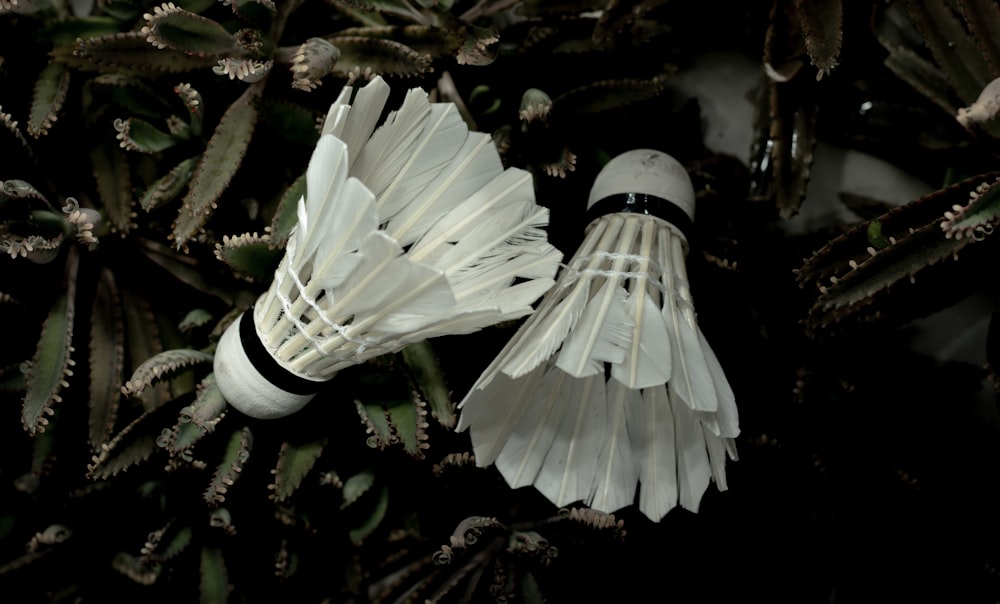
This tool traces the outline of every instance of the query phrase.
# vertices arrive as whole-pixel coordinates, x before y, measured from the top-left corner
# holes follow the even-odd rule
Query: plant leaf
[[[48,422],[46,415],[52,415],[51,405],[62,400],[58,392],[67,385],[66,378],[72,375],[71,367],[76,363],[71,359],[76,285],[79,257],[75,247],[71,247],[67,256],[65,275],[66,289],[57,297],[42,326],[41,334],[26,381],[26,391],[23,402],[22,421],[24,428],[31,434],[44,430]]]
[[[147,41],[154,46],[161,49],[167,48],[187,54],[205,57],[229,54],[237,50],[236,38],[218,23],[203,16],[190,12],[171,3],[164,3],[144,15],[146,25],[141,31],[147,35]]]
[[[115,424],[121,392],[120,385],[122,381],[124,364],[124,323],[119,296],[113,273],[105,268],[100,273],[91,314],[90,349],[89,359],[90,371],[89,389],[90,393],[90,421],[89,440],[91,448],[95,450],[109,438]]]
[[[115,127],[118,133],[116,138],[120,141],[120,146],[124,149],[144,153],[155,153],[169,148],[177,144],[178,138],[171,134],[166,133],[156,128],[144,120],[135,117],[131,117],[124,120],[115,120]]]
[[[213,355],[194,349],[176,349],[161,352],[143,362],[135,371],[130,379],[121,387],[121,392],[127,396],[133,396],[140,393],[154,383],[183,369],[202,363],[212,363]]]
[[[202,547],[200,561],[200,571],[199,600],[200,604],[226,604],[229,600],[229,593],[230,587],[227,568],[221,551],[218,547],[206,545]]]
[[[437,357],[430,342],[425,340],[408,346],[402,350],[402,357],[409,368],[420,391],[425,399],[429,404],[432,416],[443,426],[447,428],[455,427],[455,405],[451,398],[444,375]]]
[[[323,439],[304,443],[292,443],[287,441],[281,444],[277,466],[272,472],[275,478],[272,497],[279,502],[285,501],[298,489],[306,475],[311,471],[327,444],[328,439]]]
[[[107,479],[149,458],[158,448],[158,438],[161,434],[163,422],[168,418],[172,408],[169,404],[161,406],[145,412],[123,428],[108,443],[102,443],[98,452],[93,456],[92,461],[87,467],[89,477],[98,480]]]
[[[70,74],[64,65],[57,63],[49,63],[41,72],[34,88],[27,129],[28,133],[37,139],[46,134],[56,120],[59,112],[65,100],[70,81]]]
[[[841,0],[795,0],[795,10],[798,17],[806,48],[812,64],[818,69],[817,80],[830,73],[836,67],[841,49],[842,39],[843,6]]]
[[[244,465],[249,458],[252,446],[253,436],[248,427],[244,427],[240,430],[232,433],[223,458],[213,474],[212,480],[204,495],[206,502],[214,508],[225,501],[225,497],[229,489],[239,478]]]
[[[375,474],[370,470],[365,470],[348,478],[344,483],[342,488],[343,500],[340,509],[342,510],[354,503],[372,487],[375,481]]]
[[[981,237],[955,235],[962,231],[948,232],[947,225],[969,208],[973,208],[977,198],[986,197],[985,205],[992,208],[996,198],[1000,173],[992,172],[970,178],[891,210],[877,219],[881,236],[890,244],[880,248],[870,241],[870,222],[860,223],[813,254],[798,271],[797,280],[801,287],[813,283],[821,292],[809,312],[807,327],[817,329],[848,318],[858,321],[871,321],[880,316],[880,311],[893,301],[906,300],[905,311],[897,309],[891,314],[898,320],[912,319],[914,314],[932,312],[948,301],[938,301],[949,295],[959,295],[963,290],[955,284],[944,285],[940,279],[935,283],[920,276],[942,261],[957,260],[960,252]],[[932,288],[918,296],[898,285],[915,283]],[[994,224],[997,218],[988,211],[989,221],[980,224]],[[984,238],[992,228],[977,233]],[[962,272],[951,270],[960,281]],[[957,217],[954,213],[956,206],[960,209]]]
[[[197,155],[182,161],[163,176],[150,185],[139,201],[142,209],[149,211],[166,204],[177,198],[189,183],[195,168],[201,156]]]
[[[149,72],[176,73],[192,71],[213,66],[216,61],[214,57],[207,56],[191,55],[168,48],[159,49],[145,41],[147,36],[140,31],[133,31],[92,38],[81,38],[70,44],[58,46],[53,51],[54,60],[76,69],[114,72],[130,75],[146,76]]]
[[[349,531],[349,537],[355,545],[360,545],[381,523],[385,516],[388,506],[388,500],[389,492],[387,486],[383,486],[378,493],[378,497],[373,508],[371,509],[371,513],[363,523]]]
[[[407,77],[419,76],[430,72],[432,68],[432,58],[429,54],[421,53],[402,43],[392,40],[359,36],[336,36],[328,39],[342,52],[332,74],[336,77],[347,77],[354,73],[362,73],[369,70],[374,74]]]
[[[242,277],[255,281],[262,281],[266,282],[271,280],[284,252],[273,248],[268,239],[259,237],[255,234],[246,234],[234,237],[225,236],[222,243],[216,245],[215,253],[217,258],[226,264]]]
[[[177,250],[185,249],[188,241],[198,233],[213,213],[218,199],[223,193],[241,164],[255,127],[258,114],[254,105],[263,88],[257,85],[251,85],[226,111],[215,130],[195,170],[189,190],[183,201],[183,206],[175,223],[171,237]]]
[[[127,161],[124,155],[116,145],[104,140],[91,150],[90,156],[101,201],[113,232],[128,233],[132,227],[132,189]]]

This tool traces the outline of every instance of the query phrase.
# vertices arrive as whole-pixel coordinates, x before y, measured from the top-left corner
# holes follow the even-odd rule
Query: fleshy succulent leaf
[[[200,604],[218,604],[228,602],[230,587],[228,572],[221,549],[211,545],[206,545],[201,548],[200,561],[200,577],[199,600]]]
[[[218,198],[223,194],[240,165],[249,145],[258,117],[255,101],[262,89],[256,85],[252,85],[230,106],[222,117],[195,169],[189,190],[185,197],[171,237],[177,250],[186,248],[187,242],[199,232],[214,211]]]
[[[177,73],[187,72],[210,67],[216,63],[214,57],[189,54],[168,48],[160,49],[146,42],[146,35],[139,31],[133,31],[92,38],[81,38],[70,44],[58,47],[52,52],[55,60],[77,69],[107,71],[138,75],[144,75],[150,72]]]
[[[27,129],[33,137],[38,138],[48,133],[64,103],[70,82],[70,73],[63,64],[55,63],[49,63],[41,72],[35,84]]]
[[[384,486],[379,489],[378,496],[367,518],[359,525],[353,528],[349,532],[349,538],[355,545],[359,545],[370,535],[377,529],[384,519],[388,508],[389,498],[389,490],[387,486]]]
[[[310,472],[321,455],[329,439],[322,439],[303,443],[294,443],[287,441],[282,444],[279,452],[278,463],[272,472],[275,478],[272,486],[273,490],[272,497],[279,502],[284,502],[298,489],[306,475]]]
[[[177,198],[189,183],[193,175],[195,167],[200,159],[200,154],[182,161],[163,176],[153,182],[139,200],[140,207],[147,212],[170,202]]]
[[[91,150],[90,157],[101,201],[112,230],[124,234],[129,232],[133,225],[132,188],[127,159],[119,148],[109,141],[103,141]]]
[[[165,150],[177,144],[178,139],[175,135],[161,131],[146,121],[136,117],[132,117],[124,120],[116,120],[113,125],[118,133],[116,136],[122,149],[143,153],[154,153]]]
[[[306,177],[303,172],[286,190],[281,197],[268,230],[269,241],[272,248],[284,248],[291,231],[297,223],[297,215],[296,211],[298,200],[304,196],[306,191]]]
[[[970,104],[976,100],[980,92],[992,78],[984,58],[977,47],[975,41],[968,34],[962,21],[946,0],[930,0],[923,2],[908,0],[904,3],[911,20],[917,29],[921,33],[937,64],[947,75],[949,81],[963,102]]]
[[[154,8],[153,12],[144,14],[146,24],[140,31],[147,36],[146,41],[160,49],[168,48],[188,55],[205,56],[215,56],[227,54],[237,50],[236,38],[218,23],[205,17],[180,8],[170,1]]]
[[[830,74],[837,64],[841,48],[842,40],[843,7],[842,0],[827,0],[807,2],[803,0],[795,0],[795,8],[800,24],[806,48],[812,64],[818,69],[817,79]]]
[[[881,248],[871,243],[870,222],[861,223],[821,248],[799,269],[797,279],[800,285],[814,284],[820,292],[806,322],[813,330],[850,318],[859,321],[870,321],[880,317],[880,310],[891,302],[897,289],[904,298],[907,292],[896,285],[917,283],[921,274],[944,261],[956,261],[960,251],[991,233],[998,217],[994,210],[1000,174],[994,172],[970,178],[896,208],[878,218],[879,233],[889,244]],[[926,297],[919,302],[909,304],[911,313],[937,311],[933,299]],[[968,229],[956,226],[971,208]]]
[[[168,419],[174,408],[170,404],[161,406],[145,412],[124,427],[108,443],[102,443],[99,449],[92,458],[92,463],[87,466],[88,476],[96,480],[104,480],[146,460],[158,449],[157,439],[162,431],[163,421]]]
[[[447,383],[439,361],[429,341],[424,341],[405,347],[401,354],[425,400],[429,403],[431,415],[443,426],[447,428],[453,427],[455,422],[455,405],[451,398]]]
[[[253,435],[248,427],[244,427],[240,430],[234,431],[230,437],[224,456],[213,474],[211,482],[204,495],[205,501],[211,506],[215,507],[224,502],[229,489],[239,479],[244,465],[249,458],[253,440]]]
[[[375,474],[370,470],[365,470],[352,476],[345,480],[342,489],[343,500],[341,506],[342,510],[350,506],[358,500],[367,492],[371,489],[375,482]]]
[[[284,251],[274,249],[267,238],[258,237],[255,233],[232,237],[224,236],[222,243],[216,245],[215,253],[217,258],[226,264],[242,277],[255,281],[267,281],[271,279]]]
[[[109,438],[117,417],[124,363],[124,324],[118,291],[114,276],[110,270],[104,269],[98,281],[91,314],[90,351],[89,357],[90,371],[90,423],[89,440],[91,448],[95,450]]]
[[[66,378],[72,375],[71,367],[75,364],[72,358],[73,323],[76,303],[75,296],[79,258],[76,248],[70,248],[67,258],[65,277],[66,289],[58,295],[43,324],[41,334],[26,381],[26,391],[23,402],[22,421],[24,428],[31,434],[44,430],[49,421],[46,416],[52,414],[51,406],[62,399],[58,393],[68,385]]]
[[[366,73],[407,77],[419,76],[428,73],[432,68],[432,58],[429,54],[421,53],[402,43],[392,40],[360,36],[336,36],[329,39],[342,53],[332,73],[336,78]]]
[[[178,372],[198,364],[210,363],[214,359],[212,355],[202,351],[193,349],[176,349],[161,352],[148,359],[137,368],[130,379],[121,388],[122,393],[129,397],[140,393],[154,383]]]

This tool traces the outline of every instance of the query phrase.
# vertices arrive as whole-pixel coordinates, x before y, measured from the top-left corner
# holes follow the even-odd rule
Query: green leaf
[[[66,289],[57,297],[42,326],[41,336],[34,354],[26,381],[26,391],[23,402],[22,421],[24,428],[31,434],[44,430],[49,420],[44,416],[52,414],[51,406],[60,400],[59,391],[68,384],[65,379],[72,374],[71,367],[74,363],[70,357],[73,351],[72,343],[78,258],[76,247],[71,247],[68,255],[65,274]]]
[[[34,88],[27,129],[28,133],[36,138],[46,134],[55,121],[65,99],[70,84],[70,74],[64,65],[57,63],[50,63],[41,72]]]
[[[817,79],[830,74],[837,64],[842,44],[843,0],[795,0],[795,6],[805,43],[811,62],[818,70]]]
[[[270,245],[274,248],[284,248],[291,231],[297,223],[297,203],[306,193],[306,176],[303,172],[286,190],[280,200],[269,229]]]
[[[427,435],[425,431],[427,427],[425,406],[423,402],[418,400],[401,400],[388,405],[386,413],[392,428],[393,435],[403,444],[405,450],[411,455],[420,458],[424,457],[423,450],[426,446]]]
[[[199,350],[191,349],[177,349],[160,352],[143,362],[135,371],[130,379],[122,386],[121,391],[129,397],[140,393],[154,383],[178,372],[194,365],[211,363],[213,359],[212,355]]]
[[[349,531],[349,537],[355,545],[360,545],[366,537],[373,533],[376,528],[380,525],[385,516],[388,506],[388,500],[389,492],[388,487],[384,486],[379,491],[378,498],[369,516],[361,525],[354,528]]]
[[[868,239],[871,244],[876,250],[887,248],[891,242],[882,235],[881,223],[878,219],[874,219],[869,222],[867,232]]]
[[[128,233],[132,227],[132,188],[127,160],[119,148],[109,141],[103,141],[91,150],[90,157],[101,201],[113,232]]]
[[[284,254],[283,250],[273,248],[270,241],[253,235],[246,234],[238,237],[224,237],[222,244],[217,244],[216,251],[216,256],[241,276],[256,281],[268,282],[273,278],[275,270]]]
[[[147,212],[170,202],[177,198],[189,183],[193,175],[195,167],[200,159],[200,154],[182,161],[165,175],[154,182],[146,191],[140,199],[140,207]]]
[[[429,404],[432,416],[436,418],[441,425],[447,428],[453,427],[455,423],[454,405],[440,364],[431,344],[427,340],[407,346],[402,352],[402,357],[412,373],[417,384],[425,399]]]
[[[160,49],[146,42],[146,35],[140,31],[133,31],[94,38],[79,38],[74,43],[56,47],[52,53],[55,60],[70,67],[83,70],[96,70],[144,76],[150,72],[177,73],[192,71],[213,66],[217,60],[213,57],[206,57],[182,52],[167,48]]]
[[[200,604],[226,604],[228,600],[230,587],[227,568],[221,551],[218,547],[210,546],[204,546],[201,551],[200,564],[200,579],[199,600]]]
[[[288,141],[301,144],[310,148],[314,147],[319,137],[315,116],[313,112],[299,105],[286,102],[279,102],[271,100],[262,100],[259,105],[262,123]]]
[[[145,412],[127,425],[108,442],[101,445],[99,450],[93,458],[92,463],[87,466],[88,476],[93,479],[101,480],[106,479],[148,459],[158,448],[158,439],[162,432],[162,427],[169,418],[173,408],[170,404],[161,406]]]
[[[429,73],[432,69],[432,55],[419,52],[404,44],[391,40],[359,36],[336,36],[328,39],[340,50],[341,55],[332,74],[336,77],[347,77],[353,72],[363,72],[369,68],[374,74],[404,77],[412,77]]]
[[[967,105],[973,103],[978,97],[980,92],[992,78],[984,58],[967,32],[964,25],[945,0],[907,0],[904,4],[914,25],[923,37],[925,43],[931,51],[937,64],[947,76],[957,94]]]
[[[328,439],[323,439],[316,441],[295,444],[286,441],[281,445],[277,466],[273,472],[275,477],[273,498],[278,502],[282,502],[289,498],[300,485],[305,477],[314,466],[326,446]]]
[[[71,43],[80,38],[91,38],[114,34],[120,31],[121,25],[119,21],[111,17],[101,16],[90,16],[49,22],[45,25],[39,33],[39,38],[47,41],[55,45]]]
[[[161,49],[166,48],[197,56],[212,56],[225,55],[237,50],[236,38],[215,21],[183,9],[172,4],[165,3],[145,15],[146,25],[143,29],[149,43]]]
[[[121,393],[120,386],[122,381],[124,364],[124,323],[117,286],[111,271],[105,268],[100,273],[91,314],[90,351],[89,357],[90,373],[89,389],[90,395],[90,422],[89,441],[92,449],[96,449],[109,438],[115,423]]]
[[[375,476],[372,471],[367,470],[352,476],[345,481],[342,489],[343,497],[343,501],[340,508],[342,510],[354,503],[372,487],[375,481]]]
[[[244,465],[249,458],[253,440],[253,435],[247,426],[231,435],[224,457],[215,470],[211,482],[204,495],[205,501],[210,505],[215,507],[224,502],[229,489],[239,479]]]
[[[144,120],[134,117],[123,120],[116,120],[114,125],[118,133],[117,137],[120,142],[120,146],[129,150],[144,153],[155,153],[169,148],[177,144],[179,139],[173,135],[159,130]]]
[[[175,249],[185,249],[188,241],[198,233],[213,213],[218,199],[226,189],[243,160],[257,121],[258,114],[254,102],[263,90],[259,85],[252,85],[226,110],[195,170],[189,190],[183,201],[183,206],[175,223],[172,235]]]
[[[156,319],[146,299],[126,290],[121,291],[123,304],[125,323],[126,344],[129,371],[134,372],[141,364],[163,351],[164,346],[162,336],[157,326]],[[162,380],[139,395],[143,408],[147,411],[158,407],[173,398],[168,383]]]

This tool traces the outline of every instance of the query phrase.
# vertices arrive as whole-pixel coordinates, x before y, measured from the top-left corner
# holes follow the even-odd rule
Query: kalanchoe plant
[[[115,1],[0,0],[0,313],[5,331],[0,361],[0,584],[28,602],[129,600],[153,602],[573,601],[634,599],[654,588],[680,600],[858,601],[876,592],[897,599],[997,600],[996,453],[998,417],[994,391],[1000,354],[993,274],[997,204],[997,5],[977,0],[870,2],[607,1],[239,0]],[[267,424],[228,410],[211,370],[222,329],[267,288],[289,241],[309,159],[337,90],[378,76],[402,90],[420,85],[434,101],[453,102],[470,129],[491,134],[506,165],[530,171],[539,203],[551,209],[549,239],[567,255],[581,242],[587,189],[605,161],[630,147],[662,148],[692,174],[698,215],[687,261],[699,319],[741,403],[740,463],[730,469],[727,492],[707,489],[697,516],[680,511],[652,524],[633,504],[608,517],[571,505],[564,512],[528,489],[511,489],[498,472],[478,467],[454,406],[519,326],[512,322],[477,333],[423,342],[342,371],[301,414]],[[840,197],[857,218],[810,230],[785,230],[830,185],[818,146],[825,141],[878,156],[931,185],[904,204],[845,191]],[[703,57],[721,52],[749,57],[760,83],[751,92],[757,120],[725,112],[727,130],[747,132],[749,162],[710,149],[704,137],[719,100],[742,100],[743,91],[692,101],[685,86],[727,84],[730,74],[699,80]],[[959,310],[955,303],[970,292],[987,301],[982,320],[949,332],[936,357],[920,346],[921,315]],[[985,362],[950,355],[964,342]]]

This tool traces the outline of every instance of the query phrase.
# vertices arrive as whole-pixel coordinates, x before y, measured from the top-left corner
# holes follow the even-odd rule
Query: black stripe
[[[677,228],[686,238],[690,238],[693,227],[693,222],[686,212],[678,205],[666,199],[642,193],[622,193],[606,197],[596,202],[589,208],[587,213],[588,223],[604,215],[615,213],[636,213],[650,215],[664,220]]]
[[[267,351],[256,332],[253,317],[253,306],[241,316],[239,328],[241,343],[246,354],[251,363],[261,376],[275,386],[287,392],[300,395],[315,394],[324,382],[318,382],[300,377],[290,372],[279,364]]]

